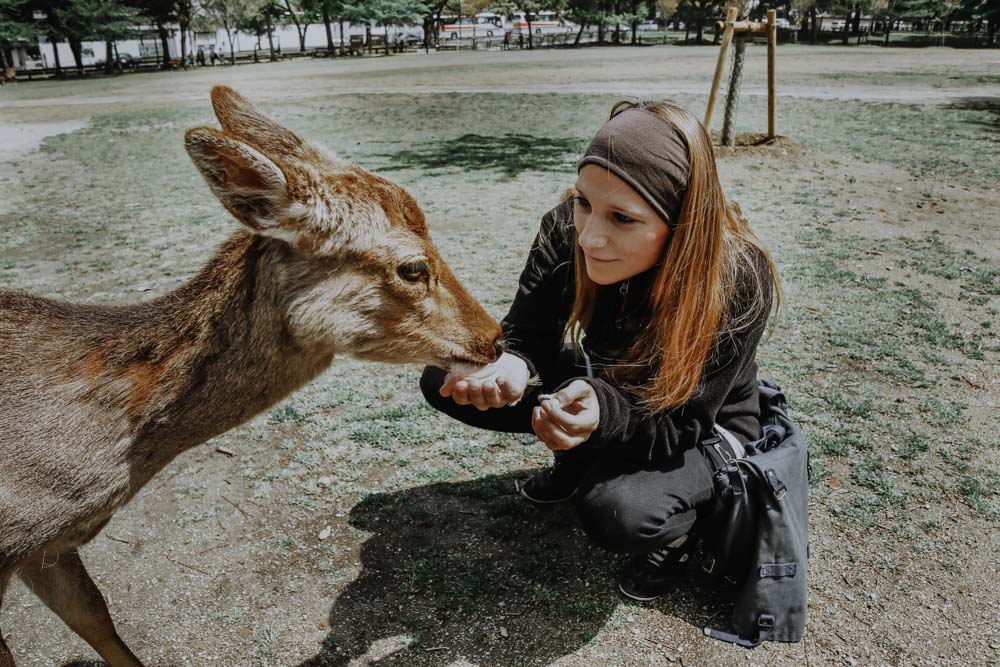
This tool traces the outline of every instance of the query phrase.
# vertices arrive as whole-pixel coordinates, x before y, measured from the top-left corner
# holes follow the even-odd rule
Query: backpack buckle
[[[778,501],[782,500],[787,493],[787,489],[785,485],[778,477],[774,469],[766,469],[765,474],[767,480],[773,491],[775,496]]]
[[[775,624],[775,619],[773,615],[761,614],[758,618],[757,623],[759,630],[763,633],[770,632],[773,628]]]

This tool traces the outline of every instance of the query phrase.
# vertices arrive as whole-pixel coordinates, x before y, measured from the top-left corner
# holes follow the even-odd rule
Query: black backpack
[[[763,438],[746,445],[746,458],[713,455],[716,493],[715,504],[701,532],[706,556],[706,570],[736,585],[736,597],[732,616],[733,634],[705,627],[705,635],[752,649],[765,641],[799,642],[802,638],[807,614],[808,499],[808,456],[802,433],[788,416],[786,399],[777,385],[758,379]],[[709,440],[705,446],[717,445]]]

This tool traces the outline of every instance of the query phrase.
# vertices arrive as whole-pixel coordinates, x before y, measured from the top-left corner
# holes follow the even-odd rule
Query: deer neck
[[[286,325],[283,284],[288,280],[282,266],[289,250],[284,244],[240,232],[229,239],[196,277],[174,292],[146,305],[153,315],[134,338],[143,343],[131,349],[131,388],[127,413],[138,454],[158,469],[178,454],[244,422],[268,408],[321,373],[333,359],[332,350],[303,349],[291,336]],[[136,352],[144,349],[146,358]]]

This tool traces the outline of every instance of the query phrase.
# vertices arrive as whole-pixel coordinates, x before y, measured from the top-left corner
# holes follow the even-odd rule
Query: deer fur
[[[185,133],[186,149],[214,193],[244,228],[227,239],[203,269],[180,289],[144,304],[122,306],[76,305],[0,289],[0,595],[15,574],[113,667],[142,665],[118,636],[102,597],[76,553],[155,475],[181,453],[254,417],[317,376],[341,353],[378,361],[434,364],[444,368],[491,363],[501,348],[501,329],[456,279],[431,242],[421,208],[403,188],[308,144],[264,116],[232,89],[216,86],[211,97],[222,130],[199,126]],[[0,635],[0,667],[13,667],[13,657]]]

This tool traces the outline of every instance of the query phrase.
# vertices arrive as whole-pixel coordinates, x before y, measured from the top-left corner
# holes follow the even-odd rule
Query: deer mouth
[[[458,355],[453,355],[448,360],[448,366],[450,371],[462,375],[466,375],[480,369],[496,360],[487,360],[480,358],[475,358]]]

